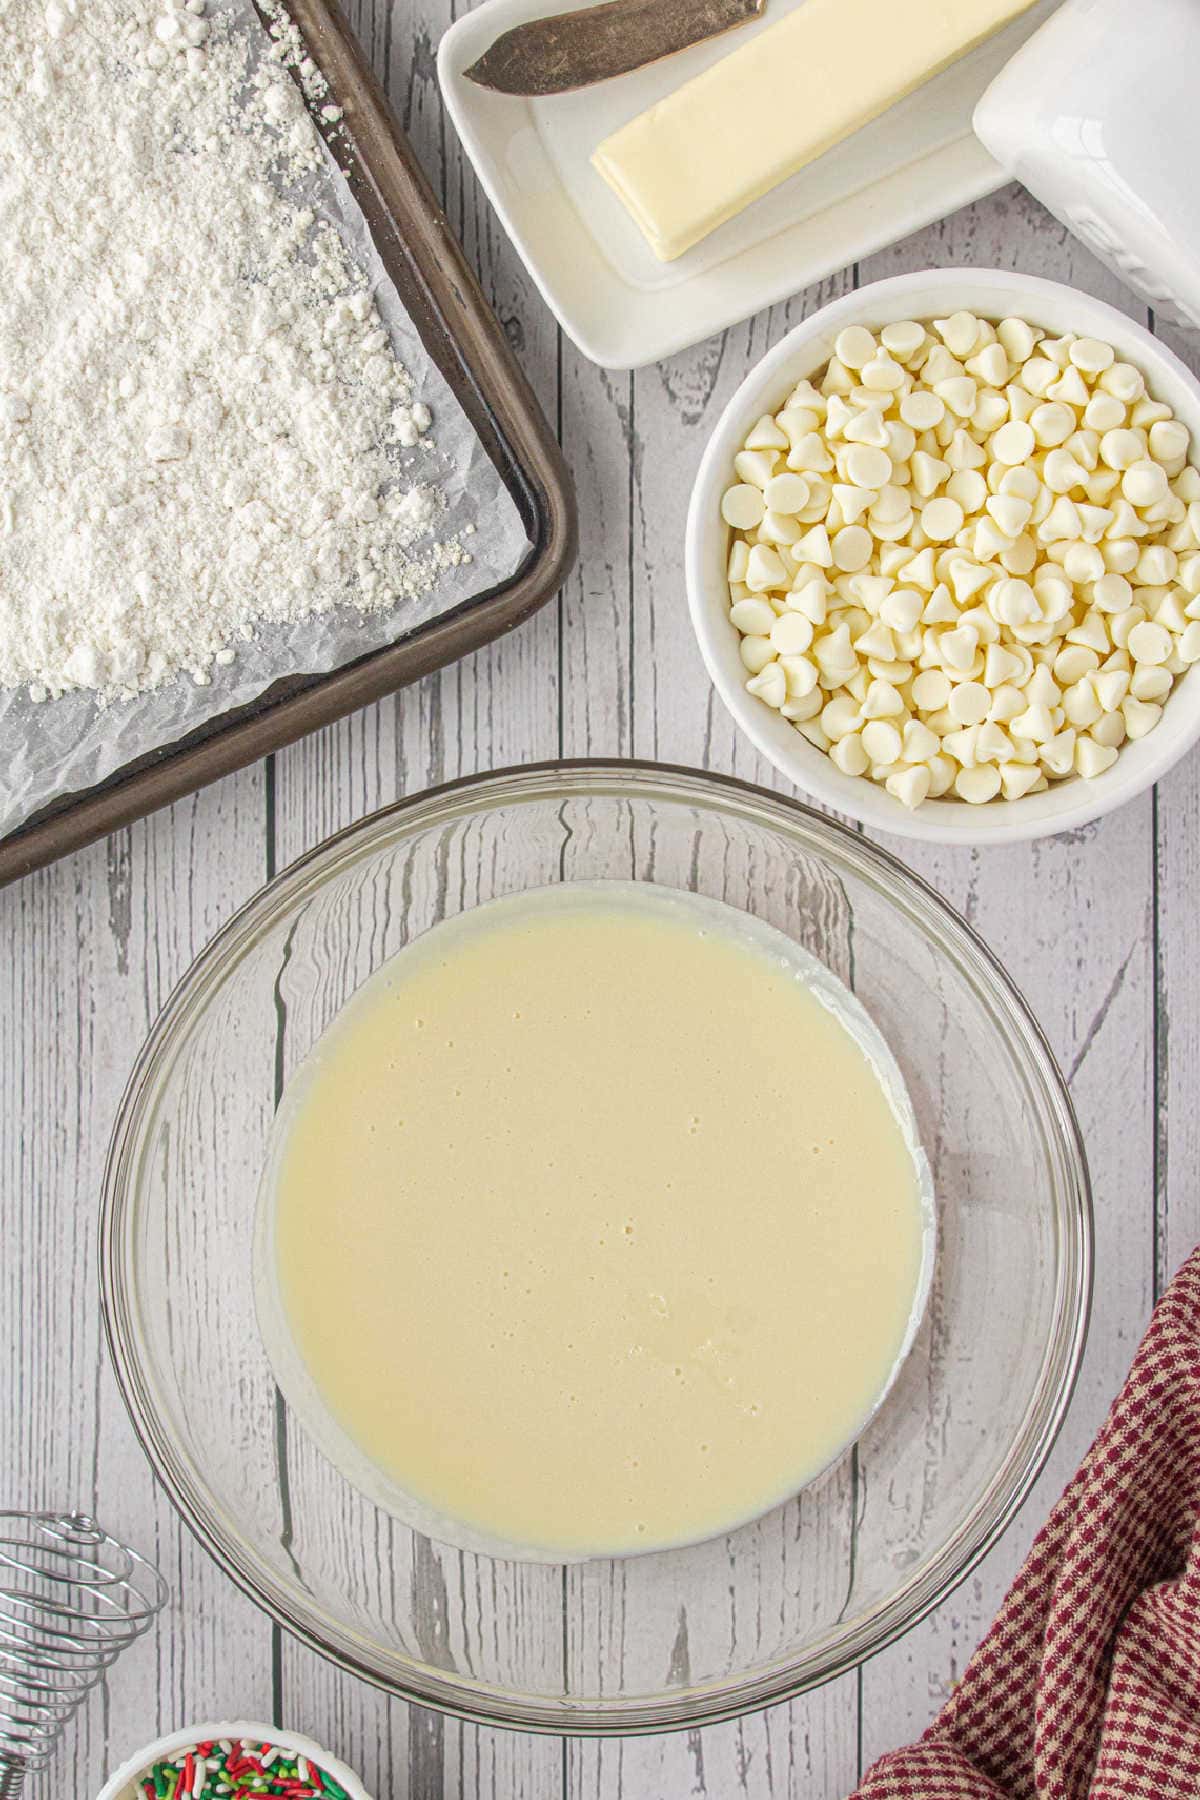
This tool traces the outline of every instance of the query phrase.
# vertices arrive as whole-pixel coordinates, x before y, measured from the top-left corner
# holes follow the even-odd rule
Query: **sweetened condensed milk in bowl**
[[[283,1390],[318,1443],[380,1505],[433,1536],[495,1553],[557,1561],[667,1547],[729,1530],[786,1499],[838,1456],[875,1410],[916,1330],[930,1283],[934,1234],[930,1175],[898,1069],[866,1013],[840,981],[788,936],[719,901],[644,882],[568,883],[495,900],[434,926],[364,983],[293,1077],[280,1108],[257,1243],[260,1323]]]
[[[282,1622],[339,1664],[410,1698],[480,1720],[569,1733],[623,1733],[702,1723],[786,1697],[842,1671],[901,1632],[971,1567],[1013,1513],[1052,1443],[1079,1361],[1090,1279],[1091,1223],[1086,1170],[1067,1096],[1038,1028],[987,950],[929,889],[866,841],[793,802],[726,780],[646,764],[555,764],[481,777],[403,802],[331,840],[274,881],[213,940],[170,1002],[139,1062],[113,1139],[102,1228],[106,1315],[120,1382],[135,1424],[175,1502],[224,1567]],[[686,1668],[672,1654],[682,1610],[689,1622]]]

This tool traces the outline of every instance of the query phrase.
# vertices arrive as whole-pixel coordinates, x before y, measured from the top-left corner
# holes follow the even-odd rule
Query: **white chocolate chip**
[[[766,511],[766,504],[761,488],[744,483],[727,489],[722,500],[722,516],[726,523],[735,529],[745,531],[757,529]]]
[[[940,751],[940,741],[935,733],[922,721],[910,718],[904,725],[902,731],[902,756],[907,763],[930,762]]]
[[[815,695],[819,685],[819,671],[815,663],[805,655],[787,654],[780,657],[780,665],[784,670],[787,679],[789,699],[793,701],[806,700]],[[817,696],[816,705],[811,709],[814,713],[821,710],[824,703],[822,696]]]
[[[983,683],[968,681],[957,684],[953,689],[948,700],[948,710],[957,724],[965,726],[981,723],[987,717],[991,704],[991,694]]]
[[[1013,738],[1022,738],[1041,744],[1047,742],[1054,734],[1054,721],[1049,708],[1040,704],[1033,704],[1009,723],[1009,730]]]
[[[814,629],[812,623],[799,612],[789,610],[774,619],[768,633],[778,656],[800,656],[809,649],[813,641]]]
[[[1062,699],[1063,712],[1068,723],[1078,730],[1084,730],[1099,719],[1104,709],[1097,695],[1094,685],[1085,678],[1076,682],[1064,691]]]
[[[1011,492],[1002,492],[989,496],[986,502],[986,509],[1003,535],[1016,539],[1030,522],[1033,509],[1032,501]]]
[[[1033,428],[1028,423],[1012,420],[995,432],[990,442],[990,449],[994,459],[1007,468],[1025,464],[1033,454],[1036,447],[1036,440]]]
[[[884,327],[880,333],[880,340],[891,355],[902,361],[908,361],[920,351],[928,338],[925,326],[915,321],[901,321]]]
[[[941,424],[946,415],[945,403],[936,395],[926,389],[918,389],[904,396],[899,404],[899,415],[902,422],[914,430],[923,432],[933,430]]]
[[[1128,671],[1114,669],[1098,672],[1092,678],[1092,684],[1102,711],[1106,713],[1117,712],[1122,705],[1130,686],[1131,678]]]
[[[1137,662],[1152,665],[1158,665],[1166,662],[1172,652],[1171,635],[1165,628],[1151,621],[1145,620],[1132,627],[1126,643],[1130,653]]]
[[[953,686],[942,669],[927,669],[917,675],[913,683],[913,699],[926,713],[934,713],[946,706]]]
[[[978,646],[978,636],[974,629],[968,626],[961,626],[942,633],[938,642],[938,650],[946,668],[962,671],[969,669],[974,662]]]
[[[821,671],[832,681],[845,681],[857,670],[858,662],[851,644],[848,625],[841,623],[818,640],[813,651]]]
[[[1125,649],[1128,644],[1129,635],[1138,624],[1145,622],[1145,611],[1140,605],[1133,605],[1124,612],[1116,615],[1111,619],[1111,636],[1113,644],[1119,649]]]
[[[1015,746],[999,721],[990,718],[979,726],[975,749],[977,761],[1002,764],[1013,757]]]
[[[1062,776],[1071,772],[1074,764],[1074,757],[1077,734],[1074,729],[1067,728],[1041,745],[1040,758],[1043,768],[1052,774]]]
[[[757,636],[770,636],[776,621],[776,615],[767,601],[756,598],[746,598],[735,603],[730,610],[730,620],[742,634]]]
[[[848,525],[856,523],[875,506],[880,497],[880,491],[834,482],[832,490],[832,498],[844,523]]]
[[[1083,733],[1076,740],[1074,756],[1075,771],[1085,779],[1093,779],[1102,774],[1116,762],[1118,754],[1117,748],[1104,745],[1087,733]]]
[[[896,762],[901,755],[902,745],[901,733],[894,724],[884,719],[873,719],[863,726],[862,733],[863,746],[872,764],[886,766]]]
[[[1029,793],[1039,780],[1039,770],[1035,764],[1025,765],[1015,762],[1004,764],[1000,771],[1004,797],[1009,800],[1019,799]]]
[[[877,342],[871,331],[856,325],[845,328],[839,335],[835,343],[835,355],[847,369],[861,370],[877,353]]]
[[[1070,583],[1082,587],[1102,579],[1106,572],[1103,556],[1096,546],[1080,540],[1067,546],[1063,560],[1063,569]]]
[[[994,690],[1012,682],[1021,680],[1026,675],[1022,658],[1012,650],[994,642],[987,650],[985,659],[984,684],[987,688]]]
[[[789,438],[778,422],[770,414],[762,416],[748,434],[745,443],[745,448],[753,450],[779,450],[786,451],[789,446]]]
[[[814,525],[811,530],[797,541],[794,548],[794,555],[802,562],[824,570],[832,567],[833,559],[832,548],[826,526],[822,523]]]
[[[785,673],[777,662],[770,662],[756,675],[746,681],[746,689],[776,709],[782,706],[787,697],[787,685]]]
[[[879,392],[893,392],[905,385],[905,375],[903,369],[888,355],[880,354],[867,363],[861,370],[861,376],[864,387],[870,391]]]
[[[745,584],[755,593],[788,586],[788,577],[786,569],[777,551],[769,545],[756,544],[750,549]]]
[[[881,620],[877,620],[855,640],[855,649],[859,656],[881,659],[894,659],[895,651],[895,642],[891,629]]]
[[[1191,620],[1181,635],[1177,648],[1180,656],[1185,663],[1191,665],[1200,660],[1200,621]]]
[[[1027,362],[1033,353],[1039,336],[1025,320],[1017,318],[1007,318],[997,326],[997,337],[1012,362],[1019,366]]]
[[[809,482],[802,475],[788,471],[772,477],[763,491],[764,506],[770,511],[785,514],[798,514],[809,504],[811,493]]]
[[[1125,497],[1135,508],[1145,508],[1167,497],[1169,490],[1167,475],[1161,466],[1146,458],[1130,464],[1125,471],[1122,482],[1122,490]]]
[[[1099,667],[1099,658],[1097,652],[1080,645],[1067,645],[1058,653],[1053,665],[1054,678],[1062,685],[1067,686],[1079,681]]]
[[[832,544],[832,557],[834,566],[845,572],[856,572],[866,567],[871,558],[874,546],[870,532],[858,525],[849,525],[837,533]]]
[[[933,592],[922,613],[922,622],[927,625],[943,623],[956,624],[960,617],[956,604],[943,584],[939,584]]]
[[[858,777],[865,774],[870,766],[870,760],[863,745],[861,735],[856,732],[850,732],[833,743],[829,753],[832,761],[845,774]]]
[[[1174,580],[1178,567],[1178,556],[1169,546],[1161,544],[1149,545],[1141,551],[1136,568],[1137,581],[1144,586],[1168,585]]]
[[[755,634],[743,636],[739,645],[742,663],[752,675],[757,675],[775,656],[775,651],[769,637]]]
[[[961,375],[951,377],[936,383],[934,391],[952,413],[961,419],[970,419],[976,406],[978,390],[976,382],[968,376]]]
[[[876,719],[901,715],[905,712],[903,701],[897,689],[889,682],[876,679],[871,682],[862,705],[862,714],[865,719]]]
[[[1087,374],[1095,376],[1112,367],[1115,360],[1115,354],[1111,346],[1091,338],[1079,338],[1072,344],[1069,353],[1071,361],[1076,368]]]
[[[915,765],[888,776],[886,782],[887,790],[910,810],[916,810],[929,795],[931,786],[931,773],[927,766]]]
[[[1143,702],[1131,697],[1123,703],[1122,712],[1129,740],[1137,740],[1149,734],[1157,725],[1162,715],[1162,705]]]
[[[1001,787],[1001,776],[998,768],[993,765],[978,765],[961,769],[954,781],[955,792],[964,800],[971,804],[982,804],[996,797]]]
[[[963,508],[958,502],[948,497],[943,496],[929,501],[921,512],[921,526],[926,536],[934,542],[949,542],[962,527],[964,520]]]
[[[824,707],[820,715],[821,727],[833,742],[851,733],[857,733],[863,725],[862,715],[856,702],[849,695],[835,695]]]
[[[826,623],[828,604],[824,580],[814,576],[803,581],[801,585],[790,592],[787,601],[788,607],[801,613],[813,624],[818,626]]]
[[[1140,371],[1126,363],[1116,362],[1100,376],[1098,384],[1102,390],[1117,397],[1128,405],[1140,399],[1145,394],[1145,383]]]
[[[1013,627],[1027,623],[1038,616],[1039,604],[1035,591],[1027,581],[1020,578],[1010,577],[998,581],[993,587],[989,595],[989,610],[999,623]]]
[[[1159,464],[1169,464],[1186,457],[1190,449],[1191,441],[1189,430],[1179,421],[1171,418],[1158,421],[1151,426],[1148,436],[1150,454]]]
[[[892,460],[885,450],[865,444],[855,444],[846,452],[843,467],[847,482],[854,486],[878,490],[890,482],[893,468]]]
[[[1089,398],[1089,390],[1077,368],[1068,367],[1060,378],[1051,385],[1047,392],[1048,399],[1053,402],[1064,403],[1074,408],[1079,409],[1085,408]]]
[[[957,357],[964,358],[972,352],[979,341],[980,331],[980,320],[967,310],[954,313],[948,320],[935,320],[935,328],[942,337],[948,349]]]
[[[1186,597],[1181,589],[1171,588],[1155,609],[1153,615],[1155,622],[1174,634],[1181,634],[1187,629],[1188,619]],[[1143,599],[1147,598],[1150,590],[1143,590]]]

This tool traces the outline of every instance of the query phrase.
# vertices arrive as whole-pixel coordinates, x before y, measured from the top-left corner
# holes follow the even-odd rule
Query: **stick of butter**
[[[797,9],[602,141],[592,163],[621,199],[661,260],[672,261],[749,205],[860,128],[1026,10],[1034,0],[805,0]]]

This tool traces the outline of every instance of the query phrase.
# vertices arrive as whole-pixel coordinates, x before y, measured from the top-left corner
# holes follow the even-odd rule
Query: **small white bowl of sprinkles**
[[[1030,839],[1084,825],[1156,783],[1200,738],[1200,582],[1200,382],[1159,340],[1114,308],[1067,286],[1005,271],[949,269],[896,277],[851,293],[799,325],[756,366],[728,405],[703,456],[688,515],[686,566],[691,618],[710,676],[733,717],[768,760],[807,794],[874,829],[926,841],[980,844]]]
[[[142,1749],[111,1776],[96,1800],[276,1800],[371,1800],[355,1773],[309,1738],[259,1723],[236,1722],[195,1725],[160,1738]]]

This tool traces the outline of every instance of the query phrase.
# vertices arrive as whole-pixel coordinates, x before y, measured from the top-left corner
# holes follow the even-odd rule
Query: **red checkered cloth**
[[[915,1745],[886,1755],[871,1769],[853,1800],[1136,1800],[1195,1800],[1200,1794],[1200,1248],[1177,1275],[1155,1312],[1123,1389],[1088,1456],[1042,1530],[994,1623],[941,1715]]]

